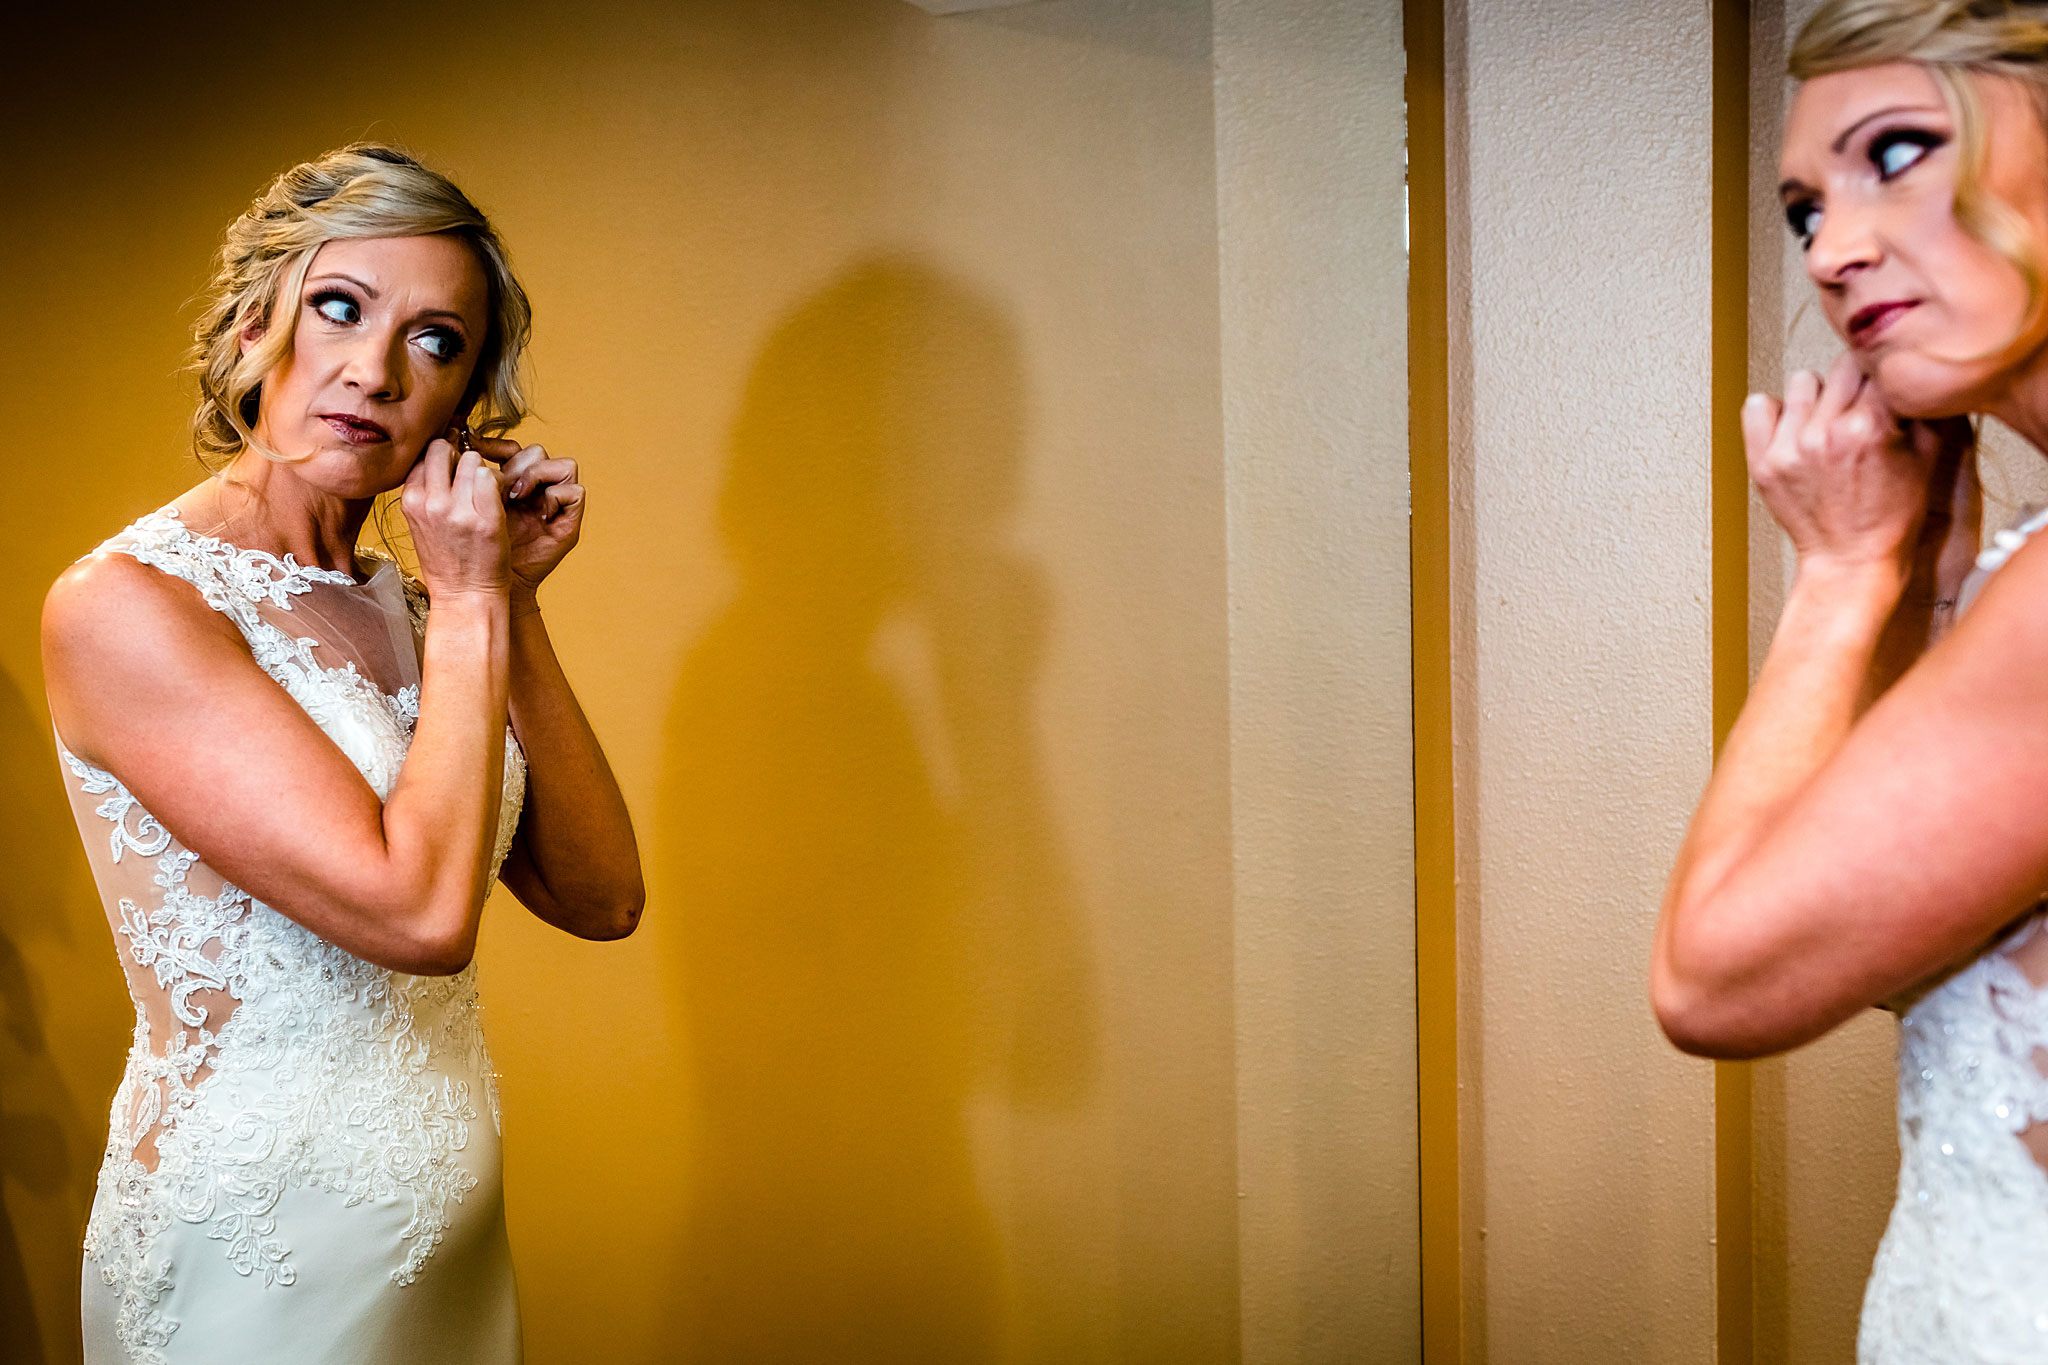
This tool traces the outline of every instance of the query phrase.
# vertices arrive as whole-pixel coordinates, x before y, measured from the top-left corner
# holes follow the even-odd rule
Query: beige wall
[[[404,141],[456,175],[498,219],[538,306],[536,439],[584,461],[593,507],[585,542],[545,598],[568,669],[616,763],[643,838],[652,895],[644,929],[624,945],[578,945],[497,903],[480,954],[506,1110],[508,1204],[533,1360],[1339,1361],[1413,1340],[1414,1230],[1401,408],[1398,58],[1393,15],[1342,5],[1231,0],[1214,18],[1202,0],[1063,0],[938,20],[896,0],[418,6],[378,0],[348,17],[269,18],[231,31],[158,16],[125,36],[45,35],[4,97],[8,210],[0,219],[0,384],[24,495],[0,592],[0,861],[17,870],[0,888],[0,1310],[25,1360],[72,1358],[77,1244],[129,1013],[65,814],[41,706],[33,623],[44,586],[68,559],[194,479],[183,445],[182,328],[224,221],[282,165],[364,133]],[[1364,61],[1300,46],[1302,38],[1366,45]]]
[[[1712,1081],[1707,1065],[1679,1057],[1659,1036],[1647,1005],[1648,943],[1665,873],[1710,762],[1708,495],[1710,42],[1708,6],[1671,0],[1471,0],[1452,9],[1449,49],[1463,104],[1453,115],[1453,375],[1461,915],[1462,919],[1469,1359],[1497,1362],[1708,1362],[1714,1355]]]
[[[1233,833],[1235,859],[1240,1225],[1244,1358],[1251,1363],[1418,1359],[1420,1282],[1416,1147],[1413,830],[1408,575],[1406,374],[1401,23],[1398,7],[1331,0],[1217,0],[1216,44],[1226,505],[1229,520]]]

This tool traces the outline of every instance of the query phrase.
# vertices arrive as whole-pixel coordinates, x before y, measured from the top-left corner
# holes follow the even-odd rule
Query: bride
[[[1673,873],[1657,934],[1651,985],[1659,1021],[1681,1048],[1710,1056],[1751,1057],[1795,1047],[1880,1002],[1900,1013],[1899,1126],[1902,1165],[1895,1206],[1866,1290],[1858,1353],[1863,1364],[2048,1360],[2048,930],[2048,543],[2029,542],[2048,514],[2001,533],[1980,558],[1969,414],[1992,414],[2048,452],[2048,6],[1989,0],[1829,0],[1799,36],[1791,66],[1802,83],[1787,116],[1781,169],[1784,209],[1827,318],[1849,349],[1827,376],[1793,375],[1782,401],[1752,396],[1742,414],[1751,474],[1797,551],[1797,570],[1765,664],[1699,807]]]
[[[471,965],[482,906],[498,877],[541,918],[585,939],[619,938],[634,929],[644,895],[625,803],[552,651],[535,590],[577,541],[585,499],[574,463],[496,436],[518,421],[529,308],[491,225],[453,184],[398,151],[360,143],[287,171],[230,227],[198,338],[196,446],[215,474],[68,569],[49,593],[42,626],[48,694],[69,791],[137,1009],[85,1242],[83,1319],[88,1362],[506,1362],[520,1357],[518,1314],[502,1212],[497,1100]],[[377,496],[399,488],[420,578],[357,543]]]

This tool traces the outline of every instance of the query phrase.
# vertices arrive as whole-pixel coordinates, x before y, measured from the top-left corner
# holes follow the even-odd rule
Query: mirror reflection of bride
[[[359,143],[285,172],[230,227],[198,339],[195,443],[213,475],[116,535],[60,576],[45,605],[43,658],[68,792],[127,974],[137,1019],[86,1236],[82,1316],[88,1362],[518,1360],[519,1318],[502,1210],[498,1104],[472,962],[483,903],[499,878],[538,916],[582,938],[630,934],[644,903],[637,850],[623,800],[550,645],[536,589],[578,541],[585,499],[575,463],[502,437],[523,415],[520,366],[529,308],[491,225],[453,183],[392,148]],[[419,577],[356,542],[379,496],[399,490]]]
[[[1857,1356],[1866,1365],[2043,1358],[2048,1342],[2048,976],[2048,805],[2048,546],[2029,542],[2042,517],[2004,533],[1981,557],[1972,414],[1993,414],[2048,453],[2048,6],[1988,0],[1829,0],[1800,33],[1790,64],[1801,84],[1788,115],[1780,170],[1784,209],[1827,318],[1848,349],[1827,375],[1794,374],[1782,399],[1752,395],[1742,414],[1751,475],[1797,553],[1797,570],[1765,664],[1694,819],[1669,887],[1653,959],[1653,1003],[1678,1045],[1709,1056],[1750,1057],[1798,1046],[1878,1003],[1900,1013],[1898,1196],[1865,1295]]]

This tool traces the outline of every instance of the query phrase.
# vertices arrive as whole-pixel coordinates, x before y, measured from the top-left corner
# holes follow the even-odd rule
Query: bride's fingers
[[[1800,370],[1788,377],[1782,402],[1764,397],[1765,411],[1771,418],[1771,426],[1762,435],[1761,443],[1746,452],[1752,478],[1761,489],[1769,490],[1796,471],[1804,459],[1802,437],[1821,390],[1821,378],[1812,371]],[[1749,423],[1763,416],[1746,411],[1744,416],[1746,436]]]
[[[437,438],[429,442],[416,469],[421,474],[423,490],[431,494],[446,490],[451,484],[455,461],[455,450],[453,444],[443,439]]]
[[[1746,399],[1741,410],[1741,425],[1748,464],[1753,474],[1764,460],[1785,408],[1781,401],[1766,393],[1754,393]]]
[[[1822,386],[1820,395],[1807,424],[1807,429],[1823,437],[1831,425],[1846,413],[1865,395],[1865,376],[1850,352],[1844,352],[1832,365]]]
[[[423,508],[427,493],[425,463],[424,459],[415,462],[408,472],[401,488],[399,500],[401,511],[409,518],[419,515]]]
[[[550,485],[576,482],[579,468],[574,460],[549,458],[535,446],[517,456],[504,467],[507,482],[508,496],[516,500]]]
[[[506,459],[500,467],[509,491],[520,485],[524,475],[536,465],[547,458],[544,450],[539,445],[531,445],[521,449]]]
[[[490,510],[496,512],[502,490],[495,466],[487,463],[479,451],[463,451],[455,462],[451,476],[450,491],[458,502],[467,501],[476,511],[483,512],[486,496],[492,505]]]
[[[584,499],[584,489],[580,484],[573,482],[550,483],[539,490],[540,513],[544,521],[551,521],[564,512],[581,507]]]
[[[480,460],[469,470],[467,488],[472,505],[487,525],[503,526],[503,493],[502,478],[494,465]]]
[[[1898,430],[1898,420],[1885,403],[1877,386],[1863,377],[1857,381],[1860,386],[1853,397],[1834,419],[1841,437],[1853,445],[1862,445],[1884,437]]]
[[[1810,417],[1821,395],[1821,380],[1818,374],[1810,370],[1799,370],[1788,378],[1779,422],[1771,441],[1776,457],[1783,462],[1796,459],[1797,442],[1809,424]]]
[[[502,465],[522,452],[522,444],[508,438],[480,436],[472,433],[469,439],[469,448],[495,465]],[[529,449],[538,449],[538,447],[525,447]]]

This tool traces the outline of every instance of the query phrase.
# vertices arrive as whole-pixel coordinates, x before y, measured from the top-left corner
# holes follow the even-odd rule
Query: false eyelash
[[[1802,199],[1785,206],[1784,215],[1788,228],[1803,248],[1812,242],[1811,216],[1817,211],[1813,200]]]
[[[443,338],[449,343],[450,348],[445,355],[432,357],[443,364],[451,363],[459,358],[467,349],[466,340],[451,328],[433,328],[428,334]]]
[[[1870,141],[1866,154],[1882,180],[1888,181],[1920,164],[1925,156],[1946,143],[1947,138],[1931,131],[1913,128],[1901,128],[1881,132]],[[1884,154],[1891,148],[1901,144],[1919,147],[1923,154],[1896,171],[1887,173],[1884,166]]]
[[[338,288],[329,287],[318,290],[308,298],[308,305],[316,311],[326,302],[339,300],[346,303],[360,315],[361,311],[361,303],[352,292]]]

